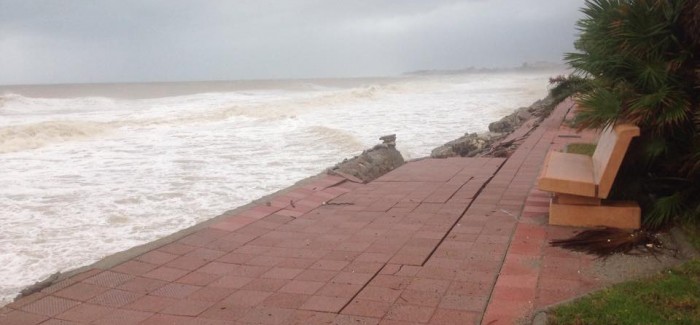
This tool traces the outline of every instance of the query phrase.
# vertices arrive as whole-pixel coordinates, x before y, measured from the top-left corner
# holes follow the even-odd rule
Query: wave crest
[[[357,139],[354,135],[346,131],[329,127],[321,126],[313,126],[308,128],[308,132],[318,139],[337,147],[343,148],[343,151],[350,152],[355,152],[362,151],[365,147],[362,142]]]
[[[77,121],[51,121],[24,125],[4,127],[0,128],[0,153],[4,153],[13,152],[42,147],[52,143],[62,142],[91,137],[103,133],[108,132],[112,127],[106,123]]]

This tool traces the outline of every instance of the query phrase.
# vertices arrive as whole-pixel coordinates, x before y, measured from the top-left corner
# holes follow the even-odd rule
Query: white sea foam
[[[351,87],[309,82],[298,87],[188,94],[174,97],[137,99],[116,99],[104,97],[38,98],[10,95],[0,97],[0,199],[0,301],[8,301],[24,287],[51,274],[91,263],[110,254],[150,241],[197,223],[314,174],[377,143],[380,135],[398,133],[398,147],[408,159],[428,155],[431,149],[464,133],[485,131],[488,123],[545,95],[548,74],[476,74],[472,75],[405,78]]]

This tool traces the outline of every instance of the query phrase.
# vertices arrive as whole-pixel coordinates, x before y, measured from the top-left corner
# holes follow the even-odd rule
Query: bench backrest
[[[633,137],[639,136],[640,130],[637,126],[629,124],[620,124],[613,127],[608,127],[602,132],[592,158],[595,182],[598,186],[597,197],[602,198],[607,198],[617,173],[627,150]]]

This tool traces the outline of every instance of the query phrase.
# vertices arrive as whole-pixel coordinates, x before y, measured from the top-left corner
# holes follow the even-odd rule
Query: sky
[[[575,26],[584,0],[214,0],[0,0],[0,84],[90,83],[302,78],[381,76],[397,75],[409,71],[429,69],[457,69],[469,67],[514,67],[526,62],[544,61],[561,62],[563,53],[572,51],[577,32]]]

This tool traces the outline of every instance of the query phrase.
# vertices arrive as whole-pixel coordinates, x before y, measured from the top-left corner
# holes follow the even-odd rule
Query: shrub
[[[700,6],[697,0],[587,0],[583,9],[584,17],[576,23],[581,34],[575,44],[577,52],[566,54],[566,60],[575,69],[574,77],[586,81],[575,81],[586,87],[578,87],[576,99],[580,109],[573,123],[580,128],[601,128],[615,123],[626,122],[637,124],[642,133],[630,148],[614,188],[613,197],[634,198],[641,202],[647,227],[658,227],[676,218],[696,219],[700,212],[700,91],[699,39],[700,31]]]

